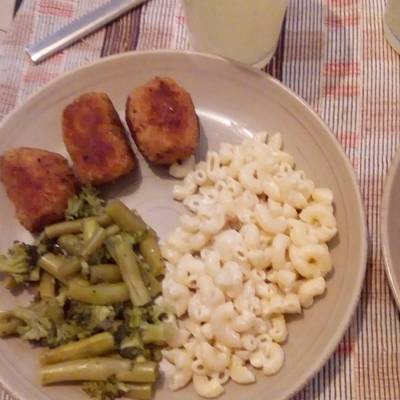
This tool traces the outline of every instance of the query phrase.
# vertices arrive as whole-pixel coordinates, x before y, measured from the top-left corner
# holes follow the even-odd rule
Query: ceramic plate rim
[[[360,228],[362,240],[360,247],[361,259],[359,262],[358,276],[354,283],[354,292],[350,303],[338,325],[338,329],[327,344],[314,363],[300,378],[299,383],[287,389],[283,389],[283,396],[281,400],[287,399],[301,390],[322,368],[333,354],[347,330],[350,324],[357,307],[361,294],[366,270],[368,249],[367,230],[365,212],[358,182],[353,168],[343,149],[334,135],[319,115],[299,96],[279,81],[270,75],[241,63],[217,56],[209,54],[191,51],[173,50],[172,49],[166,50],[159,50],[132,51],[102,58],[88,64],[81,66],[61,75],[44,85],[38,90],[26,97],[22,103],[17,105],[3,120],[0,125],[0,130],[18,113],[20,109],[32,101],[43,92],[70,76],[83,70],[94,68],[101,64],[107,63],[116,59],[151,56],[155,54],[162,55],[174,55],[187,56],[212,59],[219,62],[226,63],[233,63],[250,73],[255,74],[263,78],[271,81],[290,97],[299,104],[320,127],[324,134],[328,136],[332,145],[336,147],[341,160],[349,174],[354,191],[356,196],[358,216],[363,225]],[[18,400],[28,400],[18,395],[18,390],[13,389],[6,381],[4,383],[0,375],[0,386],[2,386]]]
[[[388,229],[389,223],[389,205],[393,188],[394,181],[400,167],[400,150],[398,150],[393,159],[386,179],[384,185],[381,210],[381,222],[380,226],[381,242],[381,250],[383,255],[386,275],[388,279],[392,294],[396,302],[398,308],[400,311],[400,282],[395,279],[394,266],[389,247],[389,233]]]

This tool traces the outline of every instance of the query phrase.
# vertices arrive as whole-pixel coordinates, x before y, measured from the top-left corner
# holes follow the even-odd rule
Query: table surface
[[[343,340],[330,360],[320,372],[293,400],[327,399],[332,400],[400,400],[400,316],[390,292],[380,251],[379,214],[384,179],[393,156],[398,147],[400,135],[400,56],[393,51],[384,39],[382,21],[385,0],[291,0],[278,50],[267,70],[308,102],[326,122],[341,143],[353,165],[359,181],[367,215],[370,247],[367,274],[360,302],[351,324]],[[76,0],[24,0],[10,31],[0,39],[0,119],[45,83],[66,71],[108,55],[133,50],[168,48],[185,49],[189,47],[179,0],[153,0],[117,20],[101,30],[38,66],[32,65],[24,53],[23,48],[96,5],[104,4],[107,0],[80,1]],[[6,392],[0,390],[0,400],[12,399]]]

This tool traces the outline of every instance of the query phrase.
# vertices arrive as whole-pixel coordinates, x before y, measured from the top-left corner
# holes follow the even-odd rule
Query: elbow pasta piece
[[[305,308],[308,308],[312,306],[314,301],[314,297],[321,295],[325,292],[326,286],[325,278],[319,277],[301,282],[298,288],[297,295],[299,299],[301,306]]]
[[[176,391],[183,388],[184,387],[191,381],[192,377],[192,372],[190,368],[186,368],[188,369],[177,369],[173,374],[170,380],[169,381],[169,387],[172,391]]]
[[[198,284],[198,279],[204,275],[204,263],[199,259],[194,257],[190,254],[186,254],[182,256],[177,265],[174,273],[175,279],[178,282],[192,289],[197,288]]]
[[[262,183],[261,182],[256,175],[257,175],[257,162],[251,162],[244,165],[241,169],[239,173],[239,181],[245,189],[253,193],[258,195],[262,193],[263,191]]]
[[[226,189],[232,196],[234,198],[238,197],[243,192],[243,188],[240,183],[236,180],[229,176],[226,180]]]
[[[240,335],[232,329],[231,324],[232,319],[235,317],[235,313],[232,302],[227,302],[217,307],[213,312],[211,316],[210,323],[213,330],[214,337],[222,344],[228,347],[233,348],[240,348],[241,344]]]
[[[276,234],[284,232],[286,230],[288,223],[286,219],[282,216],[278,217],[273,217],[269,210],[265,204],[257,204],[254,209],[255,217],[258,225],[266,232],[272,234]]]
[[[182,346],[185,342],[186,343],[190,336],[190,332],[184,328],[180,328],[175,331],[175,334],[168,338],[167,343],[170,347],[174,348],[178,348]]]
[[[268,136],[268,132],[266,131],[262,131],[255,133],[253,137],[253,140],[258,143],[266,143],[267,141]]]
[[[268,248],[264,249],[260,249],[252,250],[247,251],[247,257],[252,267],[253,267],[258,270],[263,270],[267,268],[271,265],[272,260],[273,252],[272,248]]]
[[[219,270],[221,266],[221,260],[220,255],[218,251],[213,250],[206,248],[208,249],[203,249],[200,253],[200,255],[205,265],[205,270],[208,275],[209,276],[213,279],[215,279],[216,275]]]
[[[318,243],[318,238],[313,227],[308,224],[300,220],[294,219],[289,219],[289,235],[291,240],[294,245],[299,246],[303,246],[309,244],[313,244]]]
[[[219,253],[222,262],[227,262],[233,260],[233,249],[238,247],[241,243],[242,239],[240,233],[232,229],[227,230],[223,231],[215,236],[214,239],[213,249]]]
[[[219,153],[220,163],[223,165],[229,164],[231,161],[233,157],[233,145],[229,143],[223,142],[220,146]]]
[[[195,233],[199,231],[201,221],[199,217],[194,215],[187,214],[183,214],[179,219],[181,227],[187,232],[191,233]]]
[[[279,344],[282,343],[286,340],[287,336],[287,328],[285,319],[283,315],[279,313],[279,315],[272,316],[271,321],[272,326],[268,332],[268,333],[272,339],[274,341]]]
[[[185,177],[194,169],[195,163],[195,159],[193,155],[191,155],[182,162],[176,162],[172,164],[169,168],[169,171],[170,175],[176,178],[180,179]]]
[[[228,357],[226,353],[220,351],[212,346],[207,342],[201,342],[199,348],[200,346],[200,352],[201,358],[205,367],[210,371],[223,372],[227,367],[229,365],[230,357]]]
[[[291,291],[295,282],[296,282],[297,276],[296,272],[289,270],[283,269],[276,271],[276,273],[274,279],[275,282],[281,290],[282,291],[286,293]]]
[[[246,350],[253,352],[254,351],[258,348],[258,342],[255,336],[249,333],[242,335],[241,339],[243,348]]]
[[[189,289],[185,286],[168,278],[164,278],[162,285],[163,291],[163,295],[165,302],[173,308],[175,313],[178,317],[182,316],[186,312],[188,305],[190,294]]]
[[[312,193],[312,199],[317,203],[325,204],[330,206],[333,202],[333,193],[330,189],[324,188],[316,188]]]
[[[233,318],[233,319],[231,323],[232,328],[237,332],[241,333],[250,331],[251,330],[253,326],[255,321],[255,317],[254,313],[247,311],[245,311]]]
[[[292,245],[289,248],[289,255],[293,266],[300,275],[307,279],[316,278],[321,276],[323,277],[332,269],[332,263],[328,247],[324,244],[311,244],[299,247]]]
[[[263,345],[262,350],[264,357],[262,368],[263,373],[268,376],[276,373],[282,368],[284,361],[284,353],[282,348],[278,343],[271,342]]]
[[[210,181],[207,174],[205,167],[204,169],[196,169],[193,174],[193,179],[196,184],[201,187],[207,185]]]
[[[211,309],[201,302],[200,295],[196,294],[190,298],[188,306],[188,314],[191,319],[196,322],[200,323],[209,321],[211,314]]]
[[[209,375],[209,377],[217,380],[221,385],[225,385],[229,380],[230,378],[228,369],[226,369],[222,372],[211,372]]]
[[[216,182],[217,181],[225,178],[225,175],[224,170],[222,170],[220,161],[219,156],[217,152],[210,151],[207,153],[206,166],[206,172],[208,177],[212,182]]]
[[[240,266],[236,262],[232,261],[227,261],[218,272],[215,279],[216,284],[225,292],[228,296],[233,298],[239,295],[242,290],[243,284],[243,275]]]
[[[254,373],[248,368],[244,364],[243,360],[236,356],[233,356],[230,365],[229,370],[229,374],[233,381],[240,384],[247,384],[255,382],[256,378]]]
[[[214,284],[213,280],[210,276],[204,275],[199,277],[198,286],[198,291],[197,293],[200,297],[202,303],[207,305],[212,308],[222,304],[225,302],[225,297],[222,291]]]
[[[290,244],[290,239],[287,235],[281,234],[277,234],[273,240],[272,245],[272,261],[271,259],[273,269],[278,270],[286,267],[287,263],[287,250]]]
[[[211,341],[214,337],[211,325],[208,323],[204,323],[200,328],[200,330],[202,334],[206,339]]]
[[[164,244],[160,246],[160,248],[162,257],[167,261],[172,264],[176,264],[180,259],[182,257],[182,253],[181,253],[177,250],[171,246],[166,244]]]
[[[247,223],[249,224],[244,224],[241,228],[239,232],[241,234],[245,247],[249,250],[255,250],[258,248],[260,240],[260,233],[258,228],[255,224],[251,223]]]
[[[220,396],[224,392],[224,388],[218,380],[214,378],[210,378],[206,376],[195,374],[193,374],[193,385],[196,392],[201,396],[207,398],[214,398]]]

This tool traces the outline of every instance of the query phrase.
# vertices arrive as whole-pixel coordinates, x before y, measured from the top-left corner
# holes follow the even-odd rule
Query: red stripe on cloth
[[[357,10],[352,10],[352,11],[345,15],[339,15],[332,13],[328,13],[328,14],[325,20],[326,25],[331,28],[337,28],[354,26],[359,24],[360,20],[360,16]]]
[[[360,144],[360,135],[355,132],[338,132],[336,136],[337,138],[344,148],[348,149],[352,149],[357,148]]]
[[[324,71],[325,75],[330,76],[340,77],[358,75],[360,74],[360,63],[358,62],[330,62],[332,63],[327,63],[324,68]]]
[[[336,6],[340,7],[345,6],[354,6],[358,5],[359,1],[360,0],[328,0],[328,6]]]
[[[39,69],[35,69],[35,67],[31,67],[33,68],[29,68],[23,77],[24,84],[25,83],[33,83],[37,84],[38,82],[42,83],[45,83],[56,77],[58,75],[56,72],[52,72],[46,71]]]
[[[44,14],[69,18],[73,16],[74,7],[72,3],[68,1],[43,0],[41,0],[38,5],[38,12]]]
[[[324,94],[328,96],[340,96],[347,97],[359,95],[360,89],[358,85],[345,84],[339,85],[328,85],[323,88]]]

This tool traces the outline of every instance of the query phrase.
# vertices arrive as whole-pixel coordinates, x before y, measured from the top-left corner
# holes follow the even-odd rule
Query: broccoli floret
[[[68,206],[66,211],[65,216],[67,220],[71,220],[93,216],[97,216],[105,212],[105,200],[101,196],[98,190],[91,186],[83,186],[80,191],[78,195],[73,196],[68,202]]]
[[[12,276],[17,284],[25,284],[29,282],[39,281],[40,277],[36,263],[38,258],[37,247],[33,245],[29,245],[21,242],[15,242],[12,247],[8,251],[8,255],[0,255],[0,271],[9,275]]]
[[[116,377],[112,377],[106,381],[96,381],[84,382],[82,385],[82,389],[92,398],[98,400],[112,400],[117,398],[121,396],[130,390],[130,386],[126,384],[118,381],[114,378]]]
[[[77,337],[82,338],[97,332],[105,330],[109,330],[112,326],[116,316],[115,307],[109,306],[93,305],[82,303],[78,301],[70,301],[66,314],[66,322],[79,326],[82,332]]]

